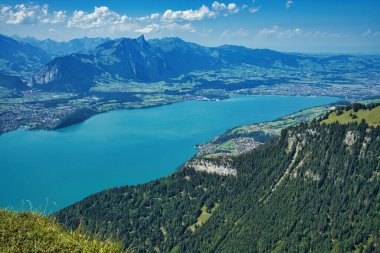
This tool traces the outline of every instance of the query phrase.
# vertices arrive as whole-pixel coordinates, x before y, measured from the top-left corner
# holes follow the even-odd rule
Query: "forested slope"
[[[185,234],[191,234],[190,226],[196,223],[197,218],[202,212],[202,208],[205,204],[210,210],[222,200],[227,187],[226,180],[230,182],[231,178],[200,173],[191,170],[183,169],[168,177],[145,184],[136,186],[115,188],[95,194],[74,205],[60,211],[56,216],[61,223],[74,229],[80,225],[90,233],[102,235],[106,238],[111,237],[122,241],[127,245],[153,251],[155,247],[168,251],[176,245]]]
[[[327,125],[315,122],[285,129],[278,138],[274,139],[250,152],[236,157],[233,161],[233,166],[237,171],[237,175],[226,177],[196,172],[185,166],[171,176],[139,186],[116,188],[96,194],[74,205],[60,211],[56,216],[60,222],[74,229],[81,223],[84,229],[91,233],[99,233],[107,237],[112,236],[123,241],[127,245],[137,246],[141,252],[280,252],[284,251],[297,252],[347,252],[356,250],[379,251],[380,203],[380,128],[369,127],[365,122],[342,125],[335,123]]]
[[[215,215],[195,234],[195,238],[188,238],[181,244],[180,251],[186,250],[190,252],[258,252],[282,251],[301,252],[326,252],[330,251],[347,252],[357,249],[378,250],[380,219],[380,198],[379,194],[380,166],[380,129],[368,128],[365,124],[344,126],[337,124],[319,126],[315,124],[295,127],[284,131],[277,143],[272,143],[240,157],[237,162],[239,183],[235,185],[236,194],[228,197]]]

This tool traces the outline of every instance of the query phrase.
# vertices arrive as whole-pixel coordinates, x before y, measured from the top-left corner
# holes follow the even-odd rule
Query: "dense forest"
[[[72,229],[81,228],[89,233],[120,240],[127,246],[139,252],[326,252],[347,252],[351,251],[366,252],[379,251],[380,221],[380,128],[367,125],[364,121],[342,125],[337,123],[325,124],[315,121],[284,129],[280,136],[271,140],[250,152],[233,158],[233,166],[237,171],[237,176],[222,176],[197,172],[184,166],[170,176],[143,185],[115,188],[95,194],[55,214],[59,222]]]

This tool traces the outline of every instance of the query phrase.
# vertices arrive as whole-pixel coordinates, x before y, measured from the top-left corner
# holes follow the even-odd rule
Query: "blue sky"
[[[64,0],[26,1],[4,0],[0,4],[0,33],[7,35],[31,36],[42,39],[68,40],[74,38],[86,36],[91,37],[136,37],[143,34],[148,38],[156,38],[171,36],[177,36],[186,40],[210,46],[216,46],[224,44],[242,45],[254,48],[268,48],[282,51],[305,52],[350,53],[380,53],[380,1],[376,0],[338,0],[258,0],[254,1],[234,0],[227,1],[175,0],[131,0],[127,1],[115,0]]]

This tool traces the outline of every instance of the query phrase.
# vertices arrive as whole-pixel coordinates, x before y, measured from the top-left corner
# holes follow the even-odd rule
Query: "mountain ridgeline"
[[[193,43],[186,42],[178,38],[172,38],[156,39],[147,41],[141,36],[135,39],[123,38],[109,41],[86,53],[78,53],[56,58],[44,66],[34,75],[32,83],[34,87],[47,90],[88,91],[97,81],[106,82],[110,79],[114,82],[127,82],[131,80],[141,82],[153,82],[165,80],[183,75],[195,70],[208,70],[240,64],[250,64],[265,67],[272,67],[276,64],[281,64],[296,67],[299,60],[309,57],[283,53],[269,50],[253,49],[236,46],[206,47]]]
[[[145,40],[144,35],[134,39],[122,38],[112,40],[107,38],[84,38],[76,39],[66,42],[58,42],[50,40],[39,40],[32,38],[7,37],[0,35],[0,71],[6,75],[17,76],[35,90],[61,92],[73,92],[87,94],[99,90],[109,89],[112,85],[121,86],[123,90],[130,85],[162,82],[167,86],[189,83],[193,85],[193,90],[204,89],[224,89],[228,90],[249,88],[265,85],[271,86],[277,84],[299,82],[299,77],[312,72],[323,76],[321,82],[334,81],[355,82],[349,80],[346,76],[351,78],[352,74],[361,75],[365,72],[376,72],[378,68],[378,58],[343,55],[330,56],[289,53],[284,53],[266,49],[252,49],[240,46],[227,45],[216,47],[206,47],[177,38],[168,38]],[[267,77],[263,78],[262,73],[268,73]],[[232,72],[225,75],[226,70]]]
[[[351,252],[371,252],[379,250],[380,226],[380,127],[369,127],[365,122],[341,125],[337,123],[325,124],[316,121],[284,129],[279,136],[249,152],[235,157],[228,163],[237,171],[236,176],[221,176],[197,171],[185,165],[170,176],[140,185],[115,188],[98,193],[62,210],[54,215],[60,222],[73,230],[79,226],[89,233],[115,238],[124,242],[126,246],[135,247],[140,252]],[[226,166],[224,159],[212,161],[220,166]]]
[[[94,49],[101,44],[102,44],[109,40],[108,38],[90,38],[86,37],[74,39],[67,41],[60,41],[60,42],[49,39],[41,40],[36,39],[32,37],[28,37],[24,38],[16,36],[11,37],[18,41],[22,42],[27,43],[43,50],[52,57],[56,57],[61,56],[68,55],[73,53],[90,51]]]
[[[52,58],[43,50],[27,43],[17,41],[9,37],[4,36],[0,34],[0,71],[7,75],[11,75],[21,77],[25,80],[29,78],[40,68],[45,64],[49,62]]]

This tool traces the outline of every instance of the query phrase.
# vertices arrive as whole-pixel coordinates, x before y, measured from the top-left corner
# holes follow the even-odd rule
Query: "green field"
[[[197,217],[197,222],[189,227],[190,230],[194,233],[197,228],[200,227],[210,219],[212,215],[217,209],[219,207],[219,203],[215,203],[215,206],[211,209],[210,214],[208,211],[207,213],[207,208],[208,207],[204,206],[201,208],[202,212],[198,218]]]
[[[118,253],[125,252],[121,244],[108,241],[101,241],[84,235],[77,231],[72,232],[64,230],[61,226],[57,225],[54,220],[36,213],[24,212],[16,212],[4,210],[0,210],[0,252],[5,253],[21,253],[25,252],[36,253],[60,252],[87,253]]]
[[[335,122],[339,122],[341,124],[347,124],[352,122],[356,122],[360,123],[363,119],[371,126],[379,126],[380,124],[380,106],[377,106],[371,110],[361,109],[356,112],[353,111],[353,109],[347,110],[349,111],[344,111],[342,115],[337,115],[336,111],[329,114],[328,118],[322,121],[322,123],[330,124]]]

